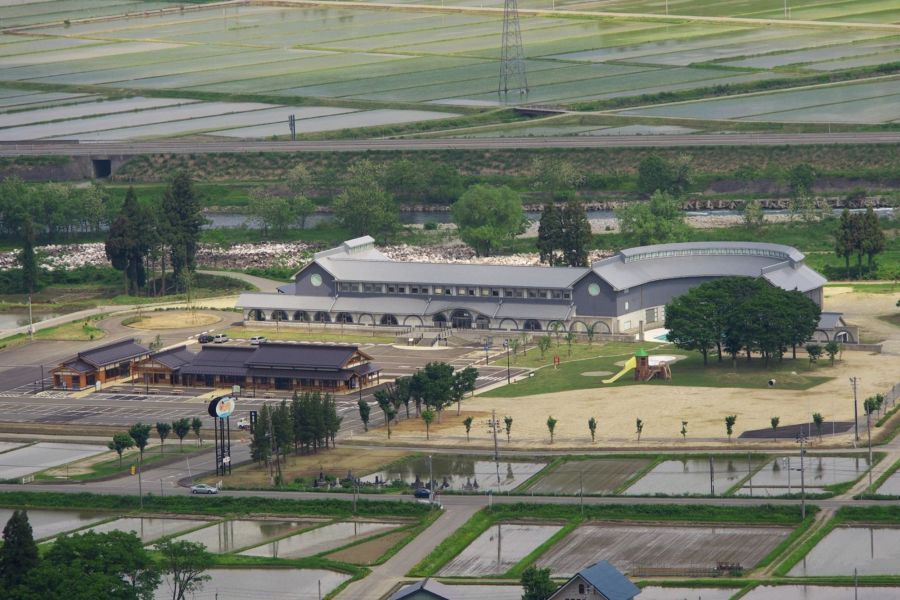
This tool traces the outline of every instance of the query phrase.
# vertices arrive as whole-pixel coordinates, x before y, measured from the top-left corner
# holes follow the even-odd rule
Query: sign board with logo
[[[236,406],[236,399],[232,396],[220,396],[210,401],[208,408],[208,414],[214,418],[224,419],[229,417],[234,413]]]

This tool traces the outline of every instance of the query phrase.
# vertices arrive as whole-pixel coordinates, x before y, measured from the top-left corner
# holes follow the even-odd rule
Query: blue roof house
[[[580,571],[556,591],[548,600],[632,600],[642,591],[626,577],[607,561],[600,561]]]

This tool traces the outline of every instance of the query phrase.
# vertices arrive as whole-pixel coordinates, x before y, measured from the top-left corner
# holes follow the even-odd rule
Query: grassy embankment
[[[349,329],[345,332],[332,330],[324,331],[320,329],[313,329],[313,325],[310,325],[310,330],[305,330],[301,327],[297,328],[284,326],[279,330],[272,328],[233,327],[225,330],[225,334],[232,338],[248,338],[254,336],[263,336],[272,341],[312,341],[365,344],[392,343],[396,341],[395,336],[376,334],[375,330],[371,332],[353,330]]]

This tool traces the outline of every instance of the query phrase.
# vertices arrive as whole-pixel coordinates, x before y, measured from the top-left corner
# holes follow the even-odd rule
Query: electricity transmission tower
[[[517,0],[505,0],[504,5],[503,34],[502,32],[500,75],[498,93],[504,102],[509,92],[518,93],[521,100],[527,95],[528,89],[524,57],[524,50],[522,42],[517,4]]]

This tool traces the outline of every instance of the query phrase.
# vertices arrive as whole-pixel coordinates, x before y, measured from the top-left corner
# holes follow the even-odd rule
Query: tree
[[[190,431],[191,427],[189,419],[185,418],[182,418],[172,422],[172,430],[179,439],[179,448],[181,449],[183,445],[183,439],[187,436]]]
[[[586,334],[588,341],[589,347],[591,347],[594,338],[596,334],[596,322],[586,326]]]
[[[822,352],[822,347],[818,344],[811,343],[807,344],[805,348],[808,355],[809,361],[811,363],[817,362],[821,356]]]
[[[575,191],[583,183],[585,178],[581,169],[569,161],[553,156],[541,156],[533,161],[531,166],[532,188],[550,195],[555,199],[564,199],[571,196]]]
[[[646,197],[650,197],[657,192],[663,192],[675,197],[683,195],[690,186],[690,157],[685,155],[679,157],[674,163],[670,163],[659,156],[654,154],[642,160],[638,167],[638,179],[637,183],[638,191]]]
[[[191,428],[195,435],[198,441],[198,445],[202,445],[201,433],[202,423],[201,419],[198,417],[193,417],[191,424]]]
[[[384,412],[385,423],[388,428],[388,436],[390,439],[390,422],[393,417],[393,406],[391,402],[390,388],[389,386],[385,388],[374,392],[374,397],[379,407]]]
[[[188,173],[182,171],[176,174],[164,192],[160,207],[164,219],[162,235],[169,250],[171,263],[176,282],[184,269],[192,271],[196,268],[196,258],[201,228],[205,221],[201,213],[202,207],[199,198],[194,190],[192,181]]]
[[[291,200],[275,195],[266,188],[259,187],[251,189],[248,195],[247,211],[252,220],[262,229],[263,237],[268,237],[270,228],[277,233],[283,233],[297,218]]]
[[[532,565],[528,567],[522,572],[521,583],[523,590],[522,600],[546,600],[556,591],[557,587],[550,578],[550,568],[541,569]]]
[[[271,452],[272,442],[270,438],[271,424],[270,410],[268,404],[263,404],[258,414],[258,419],[256,425],[251,433],[250,448],[251,459],[262,465],[268,466],[271,456]]]
[[[573,344],[576,338],[576,333],[570,331],[565,334],[565,339],[567,343],[567,355],[571,357]]]
[[[426,440],[430,439],[430,424],[434,421],[436,414],[429,405],[422,413],[421,417],[425,424],[426,428]]]
[[[3,544],[0,548],[0,590],[11,590],[25,580],[33,569],[37,567],[39,563],[38,549],[33,537],[32,529],[25,510],[15,510],[3,529]]]
[[[367,433],[368,429],[368,425],[370,414],[370,407],[368,403],[362,399],[358,399],[358,407],[361,420],[364,425],[364,429]]]
[[[550,443],[552,444],[554,440],[554,434],[555,428],[558,422],[559,421],[551,416],[549,416],[546,422],[547,427],[550,434]]]
[[[466,431],[467,442],[471,441],[470,440],[470,430],[474,420],[472,416],[468,416],[462,421]]]
[[[770,418],[770,422],[773,432],[773,441],[775,441],[778,427],[780,422],[780,418],[778,416],[774,416]]]
[[[114,450],[118,455],[120,469],[122,466],[122,458],[123,452],[127,449],[134,447],[134,440],[128,433],[118,433],[113,436],[112,441],[108,442],[107,446],[110,450]]]
[[[818,412],[813,414],[813,419],[817,432],[818,436],[821,442],[822,436],[822,430],[824,422],[824,418],[822,414]]]
[[[454,381],[458,390],[462,390],[465,382],[454,377],[454,368],[446,362],[429,362],[412,377],[417,394],[426,405],[436,410],[439,423],[442,410],[454,399]]]
[[[134,424],[129,430],[128,434],[134,441],[135,444],[139,450],[141,460],[142,459],[143,453],[148,443],[150,434],[151,426],[148,424],[139,423]]]
[[[727,415],[725,418],[726,431],[730,443],[733,432],[733,429],[736,422],[737,416],[735,415]]]
[[[850,260],[855,250],[859,245],[858,238],[858,232],[853,216],[846,207],[841,214],[839,224],[835,236],[835,253],[840,258],[844,258],[845,262],[846,274],[847,280],[851,279],[850,264]]]
[[[859,250],[867,256],[869,273],[873,273],[875,266],[875,256],[885,250],[886,242],[879,218],[870,205],[864,214],[859,217],[861,222],[860,225],[861,237]]]
[[[591,437],[592,443],[596,442],[595,441],[595,435],[597,427],[597,422],[596,418],[592,416],[588,421],[588,425]]]
[[[25,598],[63,598],[77,600],[88,600],[99,598],[130,600],[152,600],[161,578],[154,562],[138,537],[132,532],[113,531],[106,533],[89,532],[58,537],[37,568],[32,571],[25,585],[29,593]]]
[[[640,439],[644,425],[644,423],[640,418],[636,418],[636,427],[637,441],[640,442]]]
[[[551,202],[546,204],[543,209],[539,223],[537,240],[536,244],[539,254],[540,262],[548,264],[552,266],[559,264],[556,252],[560,245],[561,226],[560,213],[555,204]]]
[[[184,600],[185,597],[201,590],[204,583],[210,580],[210,576],[204,573],[213,565],[213,557],[202,544],[186,541],[167,540],[156,544],[155,548],[161,556],[160,564],[169,581],[172,592],[172,600]]]
[[[310,215],[314,214],[316,210],[316,206],[314,202],[302,195],[298,195],[291,199],[291,207],[294,219],[294,222],[298,224],[300,229],[305,229],[307,220]]]
[[[145,262],[150,252],[152,239],[155,235],[152,227],[148,227],[149,213],[139,205],[133,188],[129,187],[119,214],[110,226],[105,245],[106,255],[114,268],[123,272],[126,293],[137,294],[146,284]]]
[[[832,366],[834,366],[834,363],[837,356],[841,351],[841,344],[833,340],[825,344],[824,349],[828,355]]]
[[[510,416],[504,416],[505,430],[508,443],[510,442],[510,438],[511,430],[513,423],[513,418]]]
[[[699,351],[703,358],[704,367],[708,364],[708,353],[722,337],[723,324],[715,318],[718,306],[722,299],[715,289],[701,285],[680,296],[675,297],[665,308],[665,327],[668,331],[667,337],[677,348]]]
[[[591,240],[591,228],[583,204],[571,199],[560,209],[550,203],[544,207],[539,226],[537,247],[540,253],[540,260],[553,266],[564,265],[576,267],[587,266],[588,250]]]
[[[156,422],[156,430],[161,442],[161,454],[164,453],[164,443],[170,433],[172,428],[170,424],[165,422]]]
[[[752,230],[758,230],[763,226],[765,221],[763,209],[761,203],[757,200],[747,200],[744,204],[742,213],[743,223],[746,228]]]
[[[22,229],[23,249],[18,253],[17,260],[22,270],[22,284],[24,289],[30,296],[39,286],[39,272],[37,258],[35,252],[35,233],[33,223],[29,215],[25,220]]]
[[[477,184],[467,189],[452,206],[451,211],[453,221],[458,227],[460,238],[467,244],[472,247],[478,256],[488,256],[499,246],[525,231],[526,222],[521,199],[518,193],[505,186],[497,187],[481,184]]]
[[[686,441],[686,437],[687,429],[688,422],[683,420],[681,422],[681,428],[680,432],[682,436],[684,441]]]
[[[380,241],[392,240],[400,226],[399,207],[393,196],[384,189],[381,183],[379,169],[370,160],[363,160],[356,163],[350,168],[347,184],[335,201],[333,207],[338,222],[355,236],[368,234]]]
[[[666,192],[658,191],[653,194],[648,202],[633,202],[615,211],[623,237],[628,244],[639,246],[681,241],[686,237],[688,228],[684,220],[684,214],[676,200]]]
[[[816,181],[817,173],[813,167],[805,163],[801,163],[791,168],[788,173],[788,182],[790,197],[789,209],[792,221],[796,214],[800,214],[805,221],[811,221],[815,219],[815,204],[813,196],[813,187]]]
[[[545,335],[538,338],[538,346],[542,359],[544,358],[546,351],[552,346],[552,341],[550,337]]]

